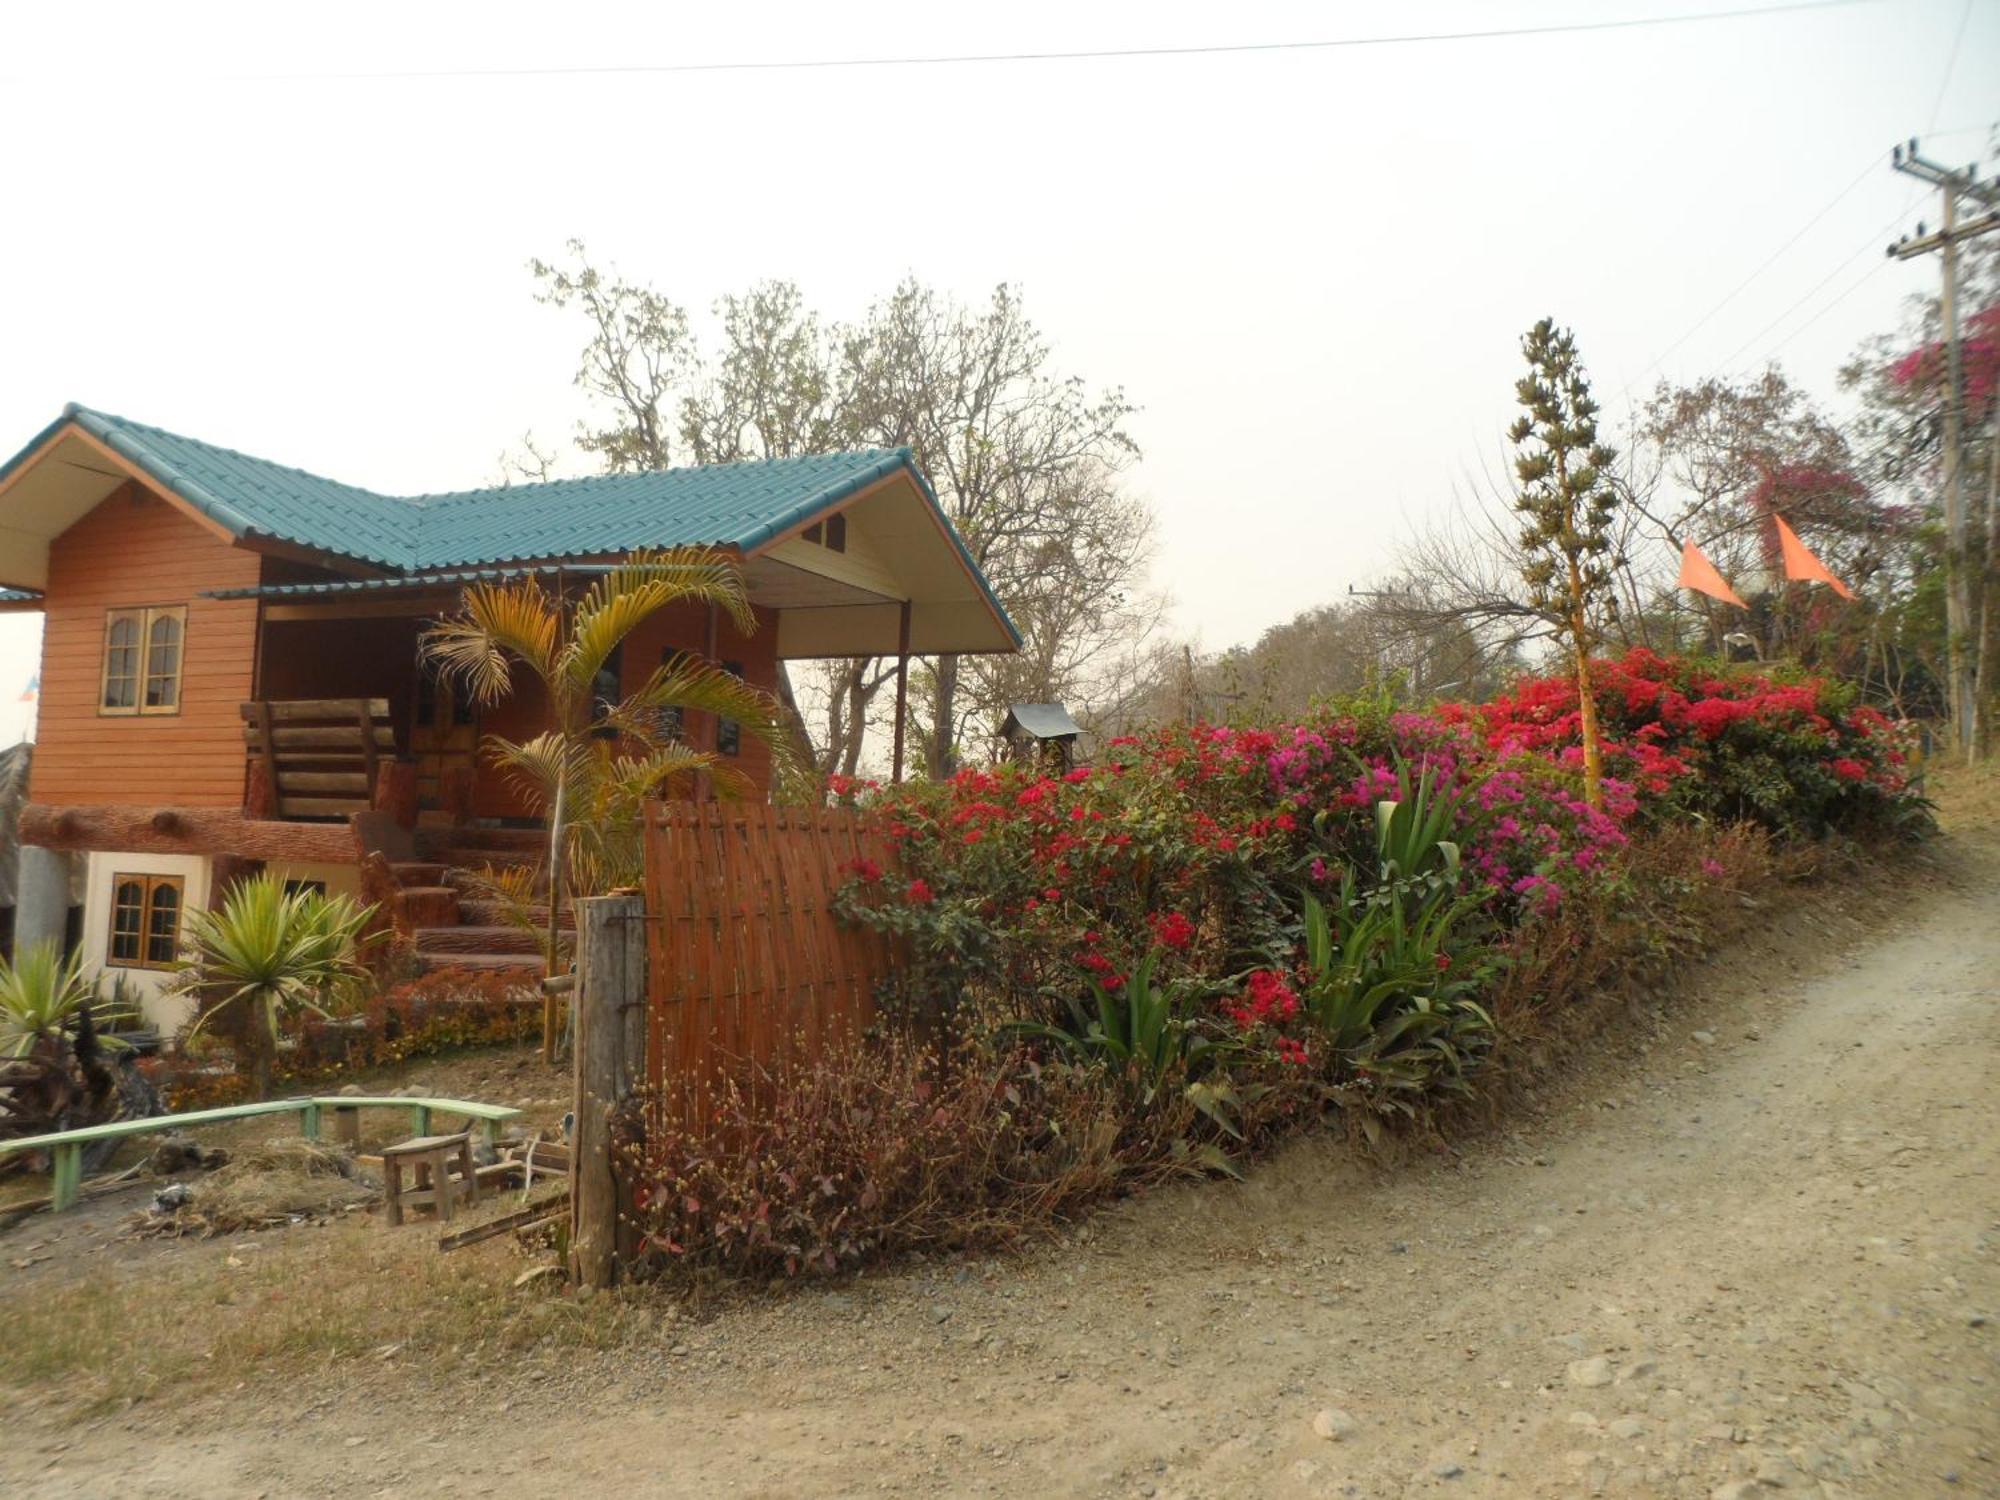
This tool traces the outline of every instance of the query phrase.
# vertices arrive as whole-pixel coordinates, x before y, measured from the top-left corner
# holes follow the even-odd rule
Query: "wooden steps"
[[[543,966],[540,956],[534,953],[464,953],[446,950],[418,950],[415,954],[416,960],[426,973],[448,968],[458,968],[482,971],[518,971],[523,978],[531,980],[540,975]]]
[[[483,868],[523,868],[538,864],[545,855],[546,834],[534,829],[456,828],[418,831],[417,857],[390,865],[397,880],[400,925],[410,933],[414,956],[426,972],[450,967],[492,972],[519,972],[524,979],[539,976],[542,966],[536,933],[507,920],[506,903],[493,899],[481,889],[479,878]],[[537,926],[545,928],[548,912],[545,904],[533,909]],[[563,930],[574,927],[569,912],[562,913]]]
[[[540,952],[535,932],[510,924],[486,925],[461,925],[418,928],[413,935],[413,944],[420,953],[533,954]]]
[[[496,926],[509,922],[505,903],[468,894],[461,893],[458,898],[459,921],[469,925]],[[526,914],[537,930],[546,930],[548,919],[548,907],[544,901],[527,907]],[[574,931],[574,912],[566,907],[559,913],[558,928],[562,931]]]

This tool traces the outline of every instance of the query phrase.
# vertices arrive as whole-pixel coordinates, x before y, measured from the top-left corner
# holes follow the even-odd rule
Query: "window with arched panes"
[[[183,877],[131,874],[116,874],[112,886],[111,922],[107,946],[107,963],[117,967],[166,969],[174,966],[179,948],[184,895]]]
[[[178,707],[183,621],[179,611],[161,611],[152,615],[148,622],[143,704],[147,711],[166,711]]]
[[[107,613],[99,711],[102,715],[179,713],[185,644],[186,606],[160,606],[114,610]]]

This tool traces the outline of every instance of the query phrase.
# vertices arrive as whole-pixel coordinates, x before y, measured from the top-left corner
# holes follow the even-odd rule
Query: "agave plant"
[[[218,910],[188,913],[187,952],[180,965],[173,988],[195,999],[198,1009],[191,1036],[207,1029],[229,1038],[249,1060],[255,1091],[261,1099],[268,1091],[283,1022],[303,1014],[327,1016],[351,1003],[369,980],[358,956],[373,907],[360,907],[348,897],[304,890],[288,894],[275,876],[264,874],[232,885]]]

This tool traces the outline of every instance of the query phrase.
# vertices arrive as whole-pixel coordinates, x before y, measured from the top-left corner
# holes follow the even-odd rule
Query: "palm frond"
[[[736,721],[744,733],[770,747],[775,766],[788,769],[796,758],[783,707],[774,696],[690,653],[679,653],[665,661],[646,681],[607,714],[606,722],[635,737],[652,738],[650,727],[665,709],[693,710]]]
[[[617,647],[634,629],[662,608],[681,603],[713,604],[725,610],[745,635],[757,628],[741,568],[734,555],[711,548],[684,547],[636,552],[616,568],[598,578],[577,603],[557,669],[568,689],[581,702],[592,691],[596,678]]]
[[[512,689],[513,663],[518,659],[553,689],[562,624],[560,607],[552,594],[534,579],[501,583],[474,583],[464,589],[460,610],[425,633],[422,646],[425,656],[465,684],[480,703],[498,703]]]
[[[552,729],[523,742],[489,734],[482,747],[489,762],[504,773],[509,782],[535,805],[553,807],[559,786],[570,792],[587,779],[590,743],[573,739]]]

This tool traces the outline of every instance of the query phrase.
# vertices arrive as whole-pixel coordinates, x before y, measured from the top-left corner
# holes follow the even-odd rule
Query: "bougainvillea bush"
[[[1470,1087],[1516,1018],[1539,1018],[1592,983],[1701,941],[1721,891],[1730,899],[1771,840],[1880,839],[1922,831],[1928,814],[1906,779],[1903,736],[1844,687],[1635,652],[1592,665],[1606,738],[1603,810],[1583,801],[1575,682],[1563,677],[1525,679],[1494,702],[1412,712],[1352,703],[1282,727],[1176,726],[1110,742],[1093,765],[1056,776],[1009,764],[891,788],[839,781],[835,794],[879,821],[893,859],[855,862],[840,900],[845,917],[898,936],[910,960],[882,1007],[884,1034],[926,1039],[953,1099],[1010,1100],[1009,1129],[1031,1120],[1057,1074],[1111,1082],[1124,1117],[1108,1125],[1125,1142],[1159,1139],[1135,1119],[1172,1117],[1182,1163],[1207,1162],[1333,1112],[1368,1133]],[[759,1133],[771,1181],[813,1184],[803,1222],[838,1222],[841,1231],[769,1237],[758,1267],[828,1268],[897,1237],[866,1228],[873,1206],[892,1200],[877,1130],[887,1106],[829,1108],[845,1092],[821,1064],[744,1093],[730,1130]],[[726,1247],[701,1222],[718,1200],[718,1154],[683,1130],[642,1168],[658,1188],[654,1244],[678,1256],[742,1263],[743,1229],[793,1193],[738,1181],[722,1214],[738,1237]],[[938,1131],[964,1116],[956,1103],[920,1114]],[[814,1132],[778,1128],[803,1110],[817,1122]]]

